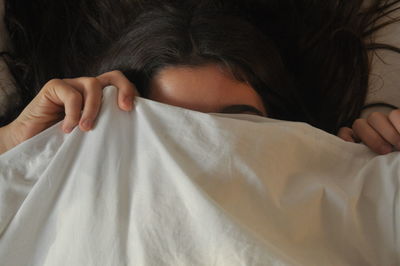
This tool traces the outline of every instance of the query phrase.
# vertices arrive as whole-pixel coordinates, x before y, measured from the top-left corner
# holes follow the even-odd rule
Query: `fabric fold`
[[[346,143],[338,138],[303,123],[286,122],[248,115],[205,114],[137,98],[133,112],[123,112],[117,107],[115,87],[108,87],[104,89],[103,105],[95,129],[87,133],[75,129],[70,135],[63,134],[58,124],[0,156],[0,260],[2,265],[261,265],[393,265],[400,264],[400,233],[399,194],[400,158],[398,152],[383,156],[376,156],[361,144]]]

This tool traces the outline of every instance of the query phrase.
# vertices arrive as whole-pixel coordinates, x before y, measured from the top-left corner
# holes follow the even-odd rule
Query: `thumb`
[[[341,127],[338,133],[338,137],[339,137],[344,140],[348,142],[353,142],[353,143],[357,142],[355,140],[354,133],[352,129],[348,127]]]

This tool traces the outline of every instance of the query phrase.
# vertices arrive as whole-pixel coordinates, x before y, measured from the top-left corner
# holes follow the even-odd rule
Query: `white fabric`
[[[117,109],[114,88],[105,88],[103,107],[95,130],[85,134],[76,128],[70,135],[63,134],[58,124],[0,157],[0,261],[2,266],[37,265],[97,265],[339,265],[400,265],[399,152],[377,157],[361,144],[346,143],[338,138],[302,123],[285,122],[249,115],[210,115],[170,106],[139,98],[134,111],[127,113]]]

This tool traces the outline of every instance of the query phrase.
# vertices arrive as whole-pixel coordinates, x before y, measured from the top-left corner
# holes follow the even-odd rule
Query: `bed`
[[[304,123],[287,122],[249,115],[205,114],[138,98],[134,112],[121,112],[116,105],[116,88],[111,86],[104,89],[103,105],[95,130],[85,133],[75,129],[70,135],[62,134],[59,123],[0,156],[0,265],[233,265],[400,265],[400,158],[398,152],[379,157],[362,144],[349,143]],[[387,90],[387,84],[395,85],[396,74],[388,77],[384,64],[375,68],[373,77],[380,76],[375,92]]]

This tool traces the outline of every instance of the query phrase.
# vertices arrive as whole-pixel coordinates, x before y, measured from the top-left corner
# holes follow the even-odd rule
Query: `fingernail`
[[[83,121],[82,124],[83,128],[87,129],[88,130],[92,128],[92,124],[93,124],[91,120],[89,119],[87,119]]]
[[[71,127],[64,127],[64,131],[65,133],[69,133],[74,129]]]
[[[132,108],[133,102],[133,98],[130,96],[125,96],[123,100],[124,103],[126,107],[131,108]]]

